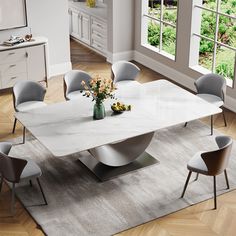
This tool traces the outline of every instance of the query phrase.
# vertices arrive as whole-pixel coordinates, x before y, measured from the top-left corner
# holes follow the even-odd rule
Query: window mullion
[[[221,0],[217,0],[217,5],[216,12],[217,10],[216,17],[216,26],[214,38],[214,49],[213,56],[212,71],[215,72],[216,59],[217,47],[218,36],[219,22],[219,18],[220,6]]]
[[[203,35],[197,34],[198,33],[193,33],[193,35],[197,36],[197,37],[205,39],[214,43],[215,42],[214,39],[212,39]],[[222,43],[218,41],[217,40],[217,44],[224,47],[232,50],[236,52],[236,48],[233,47],[226,44]]]
[[[163,28],[163,8],[164,0],[161,0],[160,13],[160,40],[159,49],[161,52],[162,48],[162,40],[163,36],[162,38]]]
[[[208,11],[216,14],[217,12],[217,10],[214,10],[203,6],[197,5],[193,6],[199,8],[200,8],[200,9]],[[226,16],[227,17],[235,20],[236,18],[236,16],[227,14],[222,12],[218,12],[218,14],[222,16]]]
[[[174,28],[176,28],[176,25],[173,24],[167,21],[163,20],[161,21],[166,25],[168,25]],[[158,21],[160,20],[155,17],[145,14],[144,15],[144,16],[150,19],[157,21]]]

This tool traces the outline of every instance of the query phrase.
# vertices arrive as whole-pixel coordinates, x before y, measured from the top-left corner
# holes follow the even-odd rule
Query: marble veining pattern
[[[186,122],[219,113],[223,110],[208,103],[196,96],[166,80],[160,80],[134,86],[130,85],[120,87],[115,94],[118,100],[132,105],[132,110],[123,113],[119,115],[113,115],[110,106],[114,100],[109,100],[105,101],[106,112],[107,114],[106,118],[102,120],[93,120],[92,114],[93,112],[93,104],[90,98],[83,98],[80,100],[58,103],[26,112],[20,112],[16,114],[16,118],[49,150],[56,156],[63,156],[79,152],[103,145],[133,137]]]

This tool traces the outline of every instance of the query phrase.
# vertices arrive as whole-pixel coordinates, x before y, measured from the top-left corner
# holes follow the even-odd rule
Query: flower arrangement
[[[84,87],[85,91],[84,96],[88,97],[92,97],[92,101],[96,101],[97,104],[101,104],[105,99],[110,98],[114,99],[114,92],[116,88],[115,87],[112,80],[110,79],[103,79],[99,76],[97,75],[96,77],[89,81],[89,84],[85,84],[87,83],[84,81],[81,82],[81,85]]]
[[[113,83],[112,79],[103,79],[99,76],[97,75],[96,77],[91,80],[90,80],[88,84],[84,81],[81,82],[81,85],[84,87],[85,91],[80,92],[84,92],[83,96],[90,97],[92,97],[92,101],[96,102],[94,106],[94,116],[93,114],[94,119],[103,119],[105,116],[105,109],[103,103],[104,100],[108,98],[114,99],[115,98],[114,93],[115,89],[116,89]]]
[[[89,7],[95,7],[96,5],[96,0],[86,0],[86,5]]]

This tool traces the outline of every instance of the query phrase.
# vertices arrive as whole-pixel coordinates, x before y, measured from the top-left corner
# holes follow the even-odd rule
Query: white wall
[[[108,61],[113,63],[118,60],[125,59],[133,57],[134,39],[134,34],[135,30],[134,25],[134,0],[111,0],[107,2],[108,12]]]
[[[33,36],[44,36],[48,38],[49,44],[49,72],[51,76],[54,75],[63,73],[71,69],[70,56],[69,31],[68,14],[68,0],[27,0],[28,27],[19,29],[13,30],[0,31],[0,40],[1,42],[7,39],[11,35],[18,35],[23,36],[29,32],[29,27],[31,28]]]

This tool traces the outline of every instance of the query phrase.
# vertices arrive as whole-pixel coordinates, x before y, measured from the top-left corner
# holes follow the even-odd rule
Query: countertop
[[[8,46],[1,44],[0,45],[0,51],[12,50],[13,49],[22,48],[26,47],[33,46],[41,44],[44,44],[48,42],[48,39],[44,37],[34,37],[33,36],[32,41],[20,43],[21,44],[17,44],[13,46]]]
[[[92,16],[97,17],[101,19],[106,20],[107,18],[107,9],[106,4],[100,4],[98,3],[95,8],[91,8],[87,6],[86,7],[86,2],[74,2],[70,0],[68,1],[69,7],[70,8],[72,8],[76,9],[81,10],[86,13],[87,13]]]

